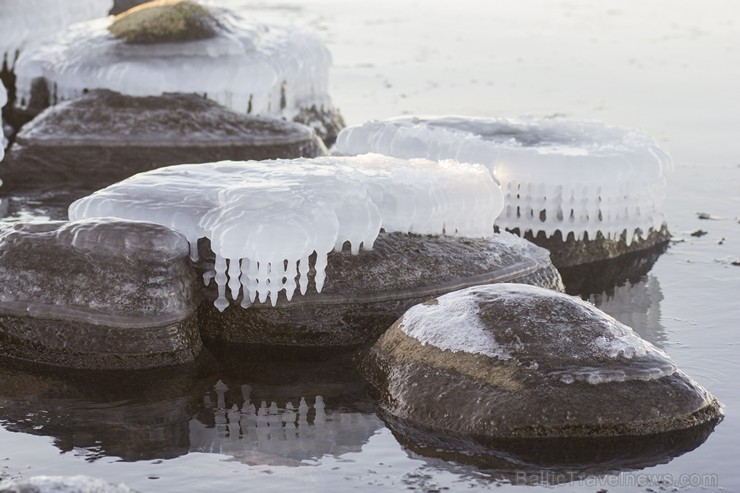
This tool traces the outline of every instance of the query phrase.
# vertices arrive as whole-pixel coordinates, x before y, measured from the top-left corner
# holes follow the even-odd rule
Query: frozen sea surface
[[[579,119],[599,119],[613,125],[642,129],[672,155],[676,169],[669,178],[664,209],[675,241],[647,274],[590,296],[599,305],[665,351],[680,368],[697,380],[726,405],[726,417],[703,445],[672,460],[642,470],[607,473],[552,487],[512,486],[493,471],[421,455],[404,447],[381,421],[372,432],[372,404],[349,371],[333,369],[328,376],[315,373],[313,363],[289,370],[281,356],[235,371],[226,367],[182,380],[161,379],[132,390],[118,386],[63,389],[59,382],[2,372],[0,398],[0,460],[2,475],[88,474],[148,492],[258,489],[262,491],[414,491],[495,489],[501,491],[631,492],[636,491],[738,491],[740,472],[737,467],[740,438],[740,335],[740,267],[731,264],[740,260],[740,98],[736,97],[740,71],[740,6],[729,0],[687,1],[518,1],[402,2],[383,0],[363,4],[326,0],[286,1],[277,5],[236,0],[227,2],[231,7],[250,6],[266,17],[314,27],[326,41],[335,61],[329,91],[350,124],[402,114],[463,114],[475,116],[562,115]],[[281,417],[289,401],[297,408],[303,396],[310,407],[321,394],[327,421],[360,414],[371,420],[357,423],[358,433],[334,435],[327,447],[310,448],[299,468],[254,452],[254,440],[238,450],[218,446],[191,450],[190,430],[217,429],[228,439],[228,407],[244,405],[240,385],[251,384],[257,408],[276,400]],[[50,213],[43,204],[19,197],[14,218]],[[215,388],[219,378],[228,385],[221,412]],[[312,409],[306,422],[315,430]],[[698,219],[699,211],[717,219]],[[701,228],[707,235],[690,236]]]

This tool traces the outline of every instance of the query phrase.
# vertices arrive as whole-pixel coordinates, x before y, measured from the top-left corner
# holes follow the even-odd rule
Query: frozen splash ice
[[[197,93],[237,112],[259,115],[279,115],[291,120],[304,108],[325,108],[332,104],[328,95],[328,74],[332,57],[319,37],[294,28],[263,24],[242,18],[223,9],[208,7],[220,24],[216,37],[197,41],[143,45],[128,44],[113,37],[108,31],[111,19],[104,18],[74,25],[43,45],[23,52],[17,63],[18,101],[29,101],[32,80],[42,77],[48,80],[52,101],[63,101],[78,97],[87,89],[103,88],[134,96],[158,96],[165,92]]]
[[[3,0],[0,5],[0,54],[9,67],[13,66],[17,53],[23,49],[26,45],[55,32],[73,23],[104,16],[109,11],[112,4],[111,0],[77,0],[70,2],[55,0]]]
[[[212,163],[166,167],[137,175],[77,201],[68,208],[70,220],[106,216],[153,222],[173,228],[186,235],[191,246],[191,257],[197,258],[197,239],[208,237],[216,257],[214,277],[220,294],[215,304],[221,311],[228,306],[227,289],[235,301],[242,292],[242,306],[247,307],[258,298],[262,304],[269,298],[274,306],[281,290],[289,301],[297,288],[305,295],[309,282],[309,255],[316,253],[314,285],[318,293],[323,287],[328,253],[350,243],[352,253],[371,248],[380,231],[425,234],[444,234],[468,237],[490,237],[493,233],[493,223],[503,207],[503,199],[498,186],[484,166],[463,164],[452,161],[435,162],[422,159],[405,160],[369,154],[355,157],[329,157],[310,159]]]
[[[540,230],[549,237],[560,231],[564,240],[571,232],[576,239],[595,238],[598,232],[611,239],[618,239],[625,231],[628,245],[636,235],[660,228],[664,221],[662,209],[666,174],[673,167],[670,158],[651,138],[642,132],[612,127],[598,122],[576,121],[558,118],[510,120],[499,118],[439,117],[404,117],[383,121],[370,122],[343,130],[336,141],[335,152],[345,155],[375,152],[403,158],[454,159],[486,165],[494,174],[505,196],[505,208],[496,222],[499,227],[537,234]]]

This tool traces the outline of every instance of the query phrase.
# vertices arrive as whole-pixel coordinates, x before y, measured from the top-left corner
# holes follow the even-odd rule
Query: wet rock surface
[[[109,31],[116,37],[132,44],[146,44],[176,42],[184,42],[211,38],[215,36],[218,28],[218,23],[212,14],[204,7],[190,0],[154,0],[117,16],[109,27]]]
[[[35,476],[23,479],[11,479],[0,481],[0,493],[134,493],[136,492],[123,483],[117,484],[112,484],[100,479],[80,475],[78,476]]]
[[[666,225],[664,224],[659,230],[651,229],[641,238],[636,237],[628,244],[623,233],[619,239],[607,239],[599,232],[594,239],[585,238],[580,240],[575,239],[572,232],[564,241],[560,230],[548,238],[543,231],[534,236],[530,230],[525,233],[524,238],[550,251],[552,262],[559,269],[575,268],[584,265],[613,260],[622,256],[644,252],[648,255],[667,246],[671,236]]]
[[[431,297],[473,285],[500,282],[522,282],[559,290],[563,289],[560,276],[550,262],[546,251],[507,233],[497,235],[490,239],[470,239],[381,233],[371,251],[361,251],[359,255],[352,255],[347,251],[329,254],[325,285],[320,295],[310,288],[306,295],[296,295],[290,302],[281,297],[276,307],[258,303],[244,309],[233,303],[221,313],[211,303],[216,297],[216,289],[212,286],[206,289],[206,299],[200,308],[201,331],[204,338],[223,342],[289,346],[353,346],[371,341],[384,331],[408,308]],[[209,258],[208,246],[203,242],[201,251],[205,259]],[[315,274],[312,267],[309,279]],[[205,270],[211,269],[206,261]]]
[[[640,338],[635,332],[580,299],[530,286],[502,284],[475,287],[445,295],[408,310],[373,346],[362,368],[380,397],[381,408],[391,416],[413,426],[457,434],[474,440],[581,438],[648,436],[696,427],[722,418],[721,406],[713,396],[677,368],[665,353]]]
[[[254,160],[321,156],[327,152],[323,143],[308,127],[274,118],[256,117],[238,114],[196,94],[166,94],[156,97],[132,97],[105,90],[94,90],[80,98],[48,109],[23,128],[0,168],[0,177],[10,189],[36,189],[63,182],[67,187],[84,186],[95,188],[106,186],[141,172],[173,164],[229,160]]]
[[[106,219],[72,222],[21,223],[0,229],[0,347],[5,355],[42,364],[72,368],[105,369],[137,369],[193,362],[201,347],[196,318],[197,294],[194,288],[194,272],[188,256],[188,242],[178,233],[154,224]]]

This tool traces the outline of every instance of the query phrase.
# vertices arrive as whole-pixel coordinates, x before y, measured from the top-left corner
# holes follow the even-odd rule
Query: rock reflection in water
[[[300,397],[285,402],[254,394],[251,386],[246,384],[240,386],[241,395],[234,401],[226,397],[229,387],[220,379],[211,391],[206,393],[203,400],[203,409],[209,414],[199,416],[190,422],[191,451],[226,454],[243,463],[252,464],[299,466],[309,464],[325,455],[339,456],[351,452],[358,452],[374,433],[383,426],[382,421],[371,413],[328,408],[322,395],[308,398]]]
[[[658,278],[653,275],[647,275],[635,281],[628,280],[624,284],[616,286],[609,290],[598,294],[593,294],[587,299],[602,310],[626,325],[630,326],[642,337],[659,347],[663,347],[667,341],[665,329],[661,323],[661,313],[660,302],[664,299]]]

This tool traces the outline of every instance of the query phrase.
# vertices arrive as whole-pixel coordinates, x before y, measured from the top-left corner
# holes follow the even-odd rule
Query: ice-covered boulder
[[[503,204],[500,191],[488,172],[481,166],[423,160],[404,160],[375,155],[364,155],[355,157],[212,163],[173,166],[142,173],[76,201],[68,208],[71,220],[96,217],[113,217],[154,222],[182,232],[190,243],[192,259],[197,259],[199,238],[209,238],[216,264],[206,281],[215,279],[219,294],[214,304],[220,311],[228,307],[227,291],[246,308],[258,299],[262,304],[269,298],[274,307],[280,295],[290,302],[297,288],[304,295],[310,284],[320,293],[326,279],[327,256],[332,250],[341,251],[345,243],[349,242],[352,254],[371,249],[380,231],[467,237],[489,237],[493,235],[493,223]]]
[[[505,197],[505,207],[496,225],[519,233],[552,251],[554,264],[560,268],[612,258],[665,243],[668,238],[662,207],[666,175],[672,166],[669,156],[648,136],[641,132],[613,127],[596,122],[576,121],[558,118],[509,120],[500,118],[441,117],[405,117],[382,121],[375,121],[342,130],[334,150],[343,155],[373,152],[404,158],[453,159],[487,165],[500,184]]]
[[[123,35],[111,22],[129,23],[125,19],[135,17],[129,12],[117,21],[107,18],[76,24],[45,43],[24,51],[17,62],[17,103],[20,107],[35,106],[32,89],[40,80],[47,87],[51,104],[80,97],[87,90],[103,88],[134,96],[159,96],[164,92],[197,93],[239,113],[266,116],[276,116],[309,124],[325,140],[332,143],[338,130],[343,124],[328,95],[328,79],[331,56],[319,37],[292,27],[262,24],[256,20],[243,18],[220,7],[198,5],[209,17],[208,25],[214,35],[208,38],[177,42],[130,43],[113,35],[108,28]],[[162,39],[162,24],[146,22],[145,15],[126,32],[134,30],[149,41]],[[147,9],[176,9],[179,2],[171,2],[166,6],[153,2],[135,8],[138,17]]]
[[[0,493],[135,493],[135,490],[133,490],[123,483],[113,484],[100,479],[81,475],[75,476],[33,476],[28,478],[16,479],[7,479],[0,481]]]
[[[329,347],[358,345],[376,339],[408,308],[431,297],[473,285],[502,282],[520,282],[562,291],[560,276],[550,261],[547,251],[508,233],[502,233],[489,238],[477,239],[380,233],[372,250],[353,255],[347,250],[329,253],[326,271],[326,280],[320,294],[311,289],[304,295],[273,307],[259,302],[245,310],[233,305],[221,313],[210,303],[202,303],[200,310],[201,333],[205,340],[278,346]],[[216,288],[211,287],[206,294],[207,301],[217,297]],[[315,275],[313,268],[308,277]]]
[[[722,412],[719,402],[678,368],[666,354],[638,336],[635,332],[581,299],[531,286],[507,284],[474,287],[445,295],[409,309],[376,343],[364,363],[365,374],[378,393],[383,411],[407,424],[442,433],[454,433],[481,440],[647,436],[688,429],[720,419]]]
[[[0,347],[4,355],[41,364],[73,368],[102,369],[138,369],[192,362],[200,350],[201,344],[197,328],[195,275],[188,254],[187,240],[178,233],[156,224],[102,219],[73,222],[22,223],[5,226],[0,232],[0,324],[2,335]]]
[[[274,118],[250,116],[233,112],[212,101],[193,94],[165,94],[161,96],[139,97],[127,96],[107,90],[94,90],[78,99],[50,107],[22,129],[0,170],[0,176],[7,187],[29,189],[45,188],[51,184],[94,189],[106,186],[141,172],[172,164],[202,162],[224,159],[236,160],[313,157],[325,154],[325,146],[312,130],[302,125]]]

